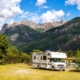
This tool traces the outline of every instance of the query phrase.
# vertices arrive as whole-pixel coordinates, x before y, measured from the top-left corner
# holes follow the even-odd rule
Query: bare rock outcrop
[[[1,31],[2,35],[4,33],[7,28],[8,30],[8,24],[6,22],[2,27]]]
[[[31,28],[36,29],[34,30],[39,29],[43,29],[45,31],[50,29],[56,27],[60,26],[68,22],[65,20],[63,20],[59,22],[58,21],[54,22],[45,23],[41,24],[37,24],[33,22],[25,20],[19,22],[15,22],[11,24],[5,24],[2,26],[1,33],[4,33],[6,29],[10,28],[11,30],[15,30],[16,28],[16,26],[23,27],[25,24],[25,26],[29,26]]]

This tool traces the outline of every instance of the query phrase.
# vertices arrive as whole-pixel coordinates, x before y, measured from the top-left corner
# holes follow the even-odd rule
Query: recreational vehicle
[[[64,59],[67,58],[66,53],[58,52],[48,51],[44,51],[46,52],[37,52],[33,53],[32,58],[32,64],[33,66],[39,68],[37,69],[42,68],[55,70],[61,70],[65,71],[66,67],[66,61],[65,63]]]

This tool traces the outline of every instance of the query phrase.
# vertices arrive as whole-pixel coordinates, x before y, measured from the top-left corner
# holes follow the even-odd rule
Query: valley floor
[[[39,70],[35,68],[34,68],[31,66],[29,66],[25,64],[8,64],[6,65],[0,65],[0,80],[80,80],[80,72],[77,72],[73,70],[71,71],[70,72],[68,68],[66,71],[57,71],[45,70],[41,69]]]

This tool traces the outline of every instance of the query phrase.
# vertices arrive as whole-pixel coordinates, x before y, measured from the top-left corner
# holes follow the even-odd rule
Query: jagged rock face
[[[16,41],[19,35],[18,34],[14,34],[10,36],[9,35],[9,40],[14,41]]]
[[[9,24],[8,27],[14,27],[18,25],[25,25],[30,27],[34,29],[39,28],[41,27],[36,24],[30,21],[24,20],[19,22],[14,22],[13,24]]]
[[[34,49],[38,49],[43,51],[48,50],[58,51],[60,48],[62,51],[75,50],[80,49],[80,17],[77,17],[71,20],[65,24],[60,26],[60,27],[53,28],[49,30],[48,30],[41,34],[38,38],[27,45],[23,45],[27,47],[23,47],[23,50],[21,47],[21,50],[27,52],[27,51],[30,52]],[[60,22],[63,23],[63,21]]]
[[[43,31],[49,30],[49,29],[60,26],[66,23],[68,21],[63,20],[60,22],[52,22],[41,24],[37,24],[30,21],[24,20],[23,21],[17,22],[15,22],[11,24],[5,24],[2,26],[1,33],[4,33],[6,29],[11,28],[9,29],[15,30],[17,28],[15,26],[23,27],[23,25],[28,26],[31,28],[36,29],[34,30],[39,29],[43,29]]]
[[[42,24],[44,29],[45,29],[45,31],[50,29],[56,27],[60,26],[68,22],[69,21],[63,20],[59,22],[55,21],[57,22],[51,22]]]
[[[1,32],[1,33],[6,35],[11,45],[18,45],[16,46],[21,45],[27,43],[33,40],[38,37],[41,33],[33,29],[28,26],[24,25],[20,23],[14,23],[14,26],[13,24],[9,25],[8,24],[4,24],[2,29]]]
[[[7,23],[3,25],[1,31],[2,35],[8,27],[8,24]]]
[[[40,34],[41,36],[41,33],[45,32],[45,31],[55,27],[57,27],[67,22],[68,21],[64,22],[66,21],[56,22],[52,22],[41,24],[37,24],[29,21],[23,20],[25,21],[15,22],[12,24],[5,24],[2,26],[1,33],[6,35],[10,43],[10,44],[18,46],[18,45],[22,45],[26,43],[28,44],[28,42],[35,40]]]

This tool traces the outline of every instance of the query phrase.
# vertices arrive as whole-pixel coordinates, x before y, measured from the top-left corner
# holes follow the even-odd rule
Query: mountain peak
[[[63,24],[67,22],[67,20],[61,20],[61,21],[59,22]]]
[[[48,30],[52,28],[60,26],[66,23],[68,21],[64,20],[63,20],[59,22],[58,21],[54,22],[50,22],[41,24],[37,24],[33,22],[27,20],[23,20],[19,22],[15,22],[11,24],[5,24],[2,26],[1,33],[5,33],[4,32],[7,28],[11,28],[12,30],[16,29],[16,26],[23,27],[24,26],[28,26],[33,29],[37,30],[40,29],[44,31]]]
[[[7,28],[8,28],[8,24],[6,23],[2,26],[1,33],[4,33]]]

